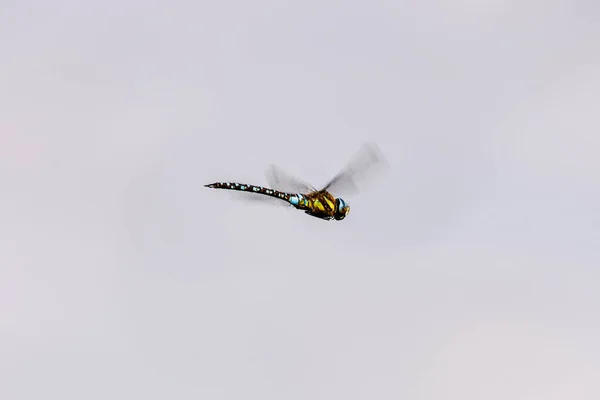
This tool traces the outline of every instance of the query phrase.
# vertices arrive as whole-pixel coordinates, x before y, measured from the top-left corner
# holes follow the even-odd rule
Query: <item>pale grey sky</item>
[[[592,1],[445,1],[173,2],[106,1],[96,2],[56,1],[4,2],[0,6],[0,278],[0,399],[238,399],[583,400],[600,398],[600,208],[600,45],[600,7]],[[353,209],[345,221],[326,223],[287,208],[245,203],[201,185],[223,179],[264,185],[263,169],[271,162],[318,187],[331,179],[366,140],[377,142],[389,161],[390,169],[370,190],[348,199]]]

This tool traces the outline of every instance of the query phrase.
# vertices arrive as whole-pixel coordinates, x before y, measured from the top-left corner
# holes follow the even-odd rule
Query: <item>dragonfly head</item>
[[[350,207],[346,204],[344,200],[340,198],[336,198],[335,203],[336,208],[334,216],[335,220],[342,220],[347,216],[350,211]]]

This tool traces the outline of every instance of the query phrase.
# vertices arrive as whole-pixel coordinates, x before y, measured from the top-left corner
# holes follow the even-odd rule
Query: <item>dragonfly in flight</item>
[[[233,182],[216,182],[204,186],[210,188],[249,192],[258,196],[266,196],[286,203],[300,210],[311,216],[325,220],[342,220],[350,213],[350,206],[346,201],[335,195],[348,194],[357,194],[362,182],[368,182],[375,171],[380,170],[388,165],[385,158],[377,145],[373,143],[365,143],[343,169],[320,190],[286,173],[280,168],[271,164],[266,171],[266,177],[270,187]]]

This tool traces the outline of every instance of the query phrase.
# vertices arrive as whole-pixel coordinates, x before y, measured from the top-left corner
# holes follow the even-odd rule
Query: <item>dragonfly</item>
[[[257,197],[268,197],[276,200],[282,204],[286,204],[303,211],[310,216],[329,221],[333,220],[340,221],[347,217],[350,211],[350,204],[339,196],[343,194],[356,194],[367,184],[371,181],[376,172],[380,171],[388,166],[387,162],[379,148],[375,143],[364,143],[343,169],[326,184],[321,189],[317,189],[313,186],[295,177],[288,174],[282,169],[272,164],[267,169],[265,175],[270,187],[232,182],[215,182],[204,186],[209,188],[248,192]]]

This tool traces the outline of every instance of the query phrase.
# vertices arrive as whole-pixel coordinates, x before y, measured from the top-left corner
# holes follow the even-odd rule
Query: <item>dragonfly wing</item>
[[[375,143],[365,143],[342,170],[322,189],[336,195],[342,195],[358,193],[362,189],[379,173],[388,168],[388,164],[383,154]]]
[[[229,197],[235,201],[241,201],[254,204],[266,204],[278,206],[285,206],[293,207],[291,203],[288,202],[281,199],[250,192],[234,191],[228,191]]]
[[[313,186],[303,181],[288,174],[280,168],[271,164],[268,167],[265,173],[266,179],[272,189],[288,193],[308,193],[316,190]]]

